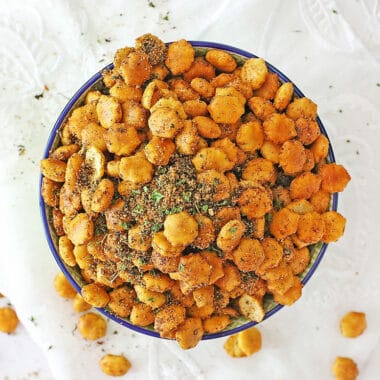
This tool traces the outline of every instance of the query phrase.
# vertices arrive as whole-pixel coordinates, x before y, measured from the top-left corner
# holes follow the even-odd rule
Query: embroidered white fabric
[[[32,379],[38,369],[40,379],[74,380],[87,379],[107,379],[97,365],[103,353],[125,354],[133,364],[127,378],[157,380],[180,379],[304,379],[315,380],[331,378],[331,367],[335,356],[350,356],[357,361],[362,379],[376,379],[380,370],[380,333],[377,325],[380,313],[380,259],[377,240],[380,204],[378,200],[380,149],[380,0],[360,0],[349,2],[341,0],[201,1],[154,0],[150,1],[30,0],[0,0],[0,156],[1,210],[0,291],[7,295],[16,309],[24,327],[17,330],[16,337],[0,335],[0,379]],[[85,80],[112,60],[112,53],[116,48],[133,43],[134,38],[146,32],[156,34],[166,41],[181,38],[221,42],[245,49],[265,58],[291,78],[305,94],[318,103],[320,115],[330,136],[337,160],[348,168],[353,179],[339,200],[339,209],[348,219],[345,236],[337,243],[330,245],[320,267],[305,288],[303,298],[293,306],[284,309],[259,326],[263,336],[263,350],[247,359],[231,359],[223,350],[224,339],[203,342],[191,351],[181,351],[175,343],[139,335],[110,321],[107,336],[100,343],[84,341],[75,329],[78,316],[73,312],[70,303],[56,296],[52,283],[58,268],[49,251],[40,221],[38,201],[39,162],[52,126],[66,102]],[[349,310],[361,310],[367,313],[368,328],[361,337],[351,340],[341,337],[338,326],[340,317]],[[29,354],[26,348],[33,350],[34,341],[39,348]]]

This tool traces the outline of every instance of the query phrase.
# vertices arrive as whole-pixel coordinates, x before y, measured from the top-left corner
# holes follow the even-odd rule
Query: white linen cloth
[[[124,354],[132,362],[132,368],[125,378],[158,380],[175,379],[304,379],[315,380],[332,378],[331,367],[335,356],[350,356],[358,363],[361,379],[377,379],[380,372],[379,320],[380,314],[380,258],[378,247],[380,205],[378,191],[380,180],[377,166],[380,162],[380,8],[378,0],[345,1],[341,0],[204,1],[198,0],[106,1],[0,0],[0,187],[1,248],[0,253],[0,290],[9,297],[27,331],[43,352],[56,380],[109,379],[99,369],[98,362],[103,353]],[[315,101],[332,143],[338,162],[344,164],[352,176],[352,181],[339,199],[339,210],[347,219],[346,233],[339,242],[330,245],[320,266],[304,290],[303,297],[292,307],[286,307],[259,326],[263,337],[263,348],[257,355],[243,359],[231,359],[223,350],[224,339],[202,342],[194,349],[186,352],[179,349],[176,343],[143,336],[110,322],[103,344],[85,341],[75,329],[78,315],[73,312],[70,303],[56,296],[52,283],[58,268],[49,251],[40,220],[38,200],[39,161],[54,122],[68,99],[88,78],[112,60],[114,49],[133,43],[136,37],[148,31],[167,41],[181,38],[219,42],[242,48],[263,57],[290,77],[305,94]],[[343,338],[339,331],[339,318],[351,309],[367,312],[368,328],[358,339]],[[2,353],[14,347],[2,337],[0,344],[0,378],[19,379],[12,362],[2,363]],[[16,366],[23,366],[21,357]]]

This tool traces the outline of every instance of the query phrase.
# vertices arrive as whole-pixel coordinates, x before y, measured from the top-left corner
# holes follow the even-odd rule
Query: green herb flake
[[[178,271],[180,272],[183,271],[184,267],[184,266],[181,262],[178,267]]]
[[[142,266],[144,263],[145,262],[143,258],[141,257],[140,256],[137,260],[138,266]],[[141,240],[140,243],[142,243]]]
[[[163,167],[158,170],[158,174],[160,174],[161,175],[166,173],[166,169],[167,168]]]
[[[283,250],[285,255],[287,255],[291,254],[291,250],[288,248],[286,246]]]
[[[155,223],[152,227],[152,232],[156,233],[157,232],[161,230],[163,226],[163,224],[161,223]]]
[[[146,194],[147,192],[148,194],[149,190],[147,186],[145,186],[144,185],[143,190]]]
[[[155,300],[155,298],[154,297],[150,297],[146,300],[148,300],[148,302],[154,302]]]
[[[186,183],[186,179],[181,179],[177,181],[176,184],[178,185],[185,184]]]
[[[337,10],[333,9],[332,10],[332,11],[334,14],[338,14]]]
[[[141,194],[141,193],[140,189],[132,189],[131,192],[133,195],[137,195]]]
[[[148,2],[149,7],[154,8],[156,7],[154,3],[150,1],[149,4]]]
[[[125,271],[127,268],[126,264],[122,263],[123,264],[120,264],[119,268],[121,271]]]
[[[169,208],[165,210],[165,213],[166,215],[179,213],[180,212],[182,211],[182,207],[178,206],[174,206],[176,207]]]
[[[220,184],[220,180],[218,178],[214,178],[213,182],[214,186],[218,186]]]
[[[121,226],[124,230],[129,230],[132,226],[130,223],[123,222],[122,221]]]
[[[207,212],[209,207],[207,204],[201,206],[202,211]]]
[[[95,227],[95,232],[94,230],[95,236],[103,235],[107,233],[108,231],[106,225],[102,224],[96,224]]]
[[[189,202],[190,200],[191,193],[189,192],[183,192],[182,195],[182,197],[185,202]]]
[[[116,331],[115,329],[113,332],[114,335],[117,335],[118,333],[117,329]]]
[[[379,87],[380,87],[380,83],[376,83],[376,86]]]
[[[235,234],[237,230],[237,227],[231,227],[229,230],[229,231],[231,234]]]
[[[156,204],[160,202],[163,197],[164,199],[164,195],[159,192],[156,190],[154,190],[151,195],[151,198]]]
[[[140,204],[136,206],[135,207],[132,211],[132,214],[137,215],[135,214],[140,214],[143,210],[143,206]]]

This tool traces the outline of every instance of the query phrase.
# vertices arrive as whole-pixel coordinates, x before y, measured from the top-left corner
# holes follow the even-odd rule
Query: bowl
[[[59,144],[60,140],[58,132],[70,114],[72,110],[82,104],[88,91],[102,89],[102,70],[113,69],[113,64],[111,63],[91,77],[88,81],[83,84],[66,105],[56,121],[48,139],[44,154],[44,158],[48,157],[50,151],[55,149]],[[40,192],[39,202],[43,225],[47,241],[55,260],[60,268],[74,288],[80,293],[81,288],[85,283],[77,267],[69,267],[63,262],[58,253],[58,239],[52,226],[51,219],[51,210],[49,206],[45,205]],[[212,48],[223,50],[232,54],[239,64],[248,58],[256,58],[255,54],[230,46],[217,43],[202,41],[189,41],[195,49],[197,56],[204,55],[207,50]],[[310,248],[311,261],[305,271],[299,277],[304,285],[309,281],[320,263],[326,251],[328,244],[319,242]],[[257,324],[256,322],[249,321],[243,317],[235,318],[227,328],[222,331],[217,333],[205,334],[202,339],[207,340],[234,334]],[[142,328],[134,325],[126,318],[122,318],[115,315],[105,308],[98,308],[99,312],[112,320],[137,332],[156,337],[160,337],[158,333],[151,327]],[[264,299],[265,316],[264,320],[269,318],[283,308],[283,306],[273,301],[271,297],[266,295]],[[304,95],[298,87],[286,76],[271,64],[266,62],[269,71],[276,73],[279,78],[281,83],[288,82],[292,82],[294,86],[294,97],[303,97]],[[337,193],[334,193],[331,198],[330,205],[330,210],[337,211],[338,197]],[[317,122],[322,134],[328,137],[327,133],[319,117],[317,117]],[[335,162],[334,154],[330,143],[328,155],[328,162]],[[42,181],[42,174],[40,180],[40,189]]]

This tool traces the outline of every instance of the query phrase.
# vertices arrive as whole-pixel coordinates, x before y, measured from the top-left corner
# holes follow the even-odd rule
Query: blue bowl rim
[[[66,105],[58,117],[50,134],[48,140],[44,153],[43,158],[47,158],[51,149],[58,130],[61,126],[65,118],[73,106],[81,96],[85,92],[101,78],[102,72],[113,68],[113,63],[110,63],[94,75],[80,87]],[[81,288],[74,279],[64,265],[58,253],[51,237],[48,225],[48,218],[41,193],[42,175],[40,175],[39,187],[39,203],[43,226],[49,247],[59,267],[76,291],[81,294]],[[221,49],[231,53],[240,55],[247,58],[257,58],[257,56],[247,51],[224,44],[206,41],[190,41],[189,42],[192,46],[210,48]],[[122,319],[102,308],[97,308],[103,315],[112,320],[139,333],[162,339],[159,333],[136,326],[126,320]],[[248,322],[248,323],[230,330],[211,334],[205,334],[201,340],[213,339],[234,334],[257,324],[257,322]],[[320,263],[326,251],[328,244],[323,243],[318,255],[309,271],[302,281],[304,285],[308,282]],[[270,71],[276,73],[282,82],[289,82],[293,83],[294,89],[294,93],[299,97],[305,97],[299,88],[286,76],[269,62],[265,61]],[[283,305],[277,305],[265,315],[264,321],[284,307]],[[334,192],[332,202],[332,210],[336,211],[338,204],[338,194]],[[322,133],[330,140],[322,122],[318,115],[317,122]],[[335,162],[335,156],[331,144],[329,144],[329,148],[328,157],[331,162]]]

